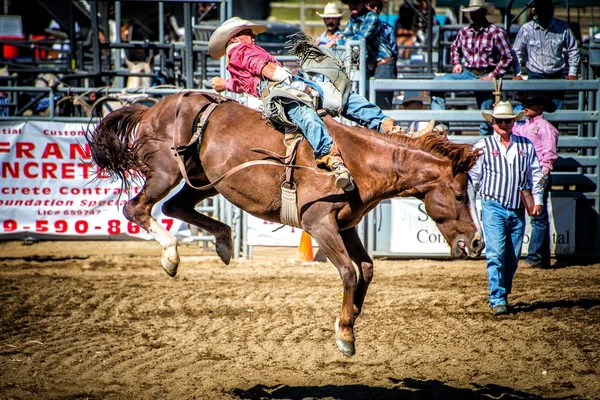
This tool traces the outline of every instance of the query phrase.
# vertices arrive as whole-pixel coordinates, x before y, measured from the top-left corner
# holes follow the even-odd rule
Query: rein
[[[309,170],[321,175],[331,175],[334,173],[321,172],[312,167],[297,165],[292,165],[283,162],[291,159],[291,155],[283,156],[269,150],[263,149],[250,149],[253,151],[267,155],[278,159],[278,162],[269,160],[254,160],[245,162],[231,169],[214,181],[209,184],[199,187],[194,185],[190,182],[184,162],[185,150],[196,142],[201,137],[207,126],[209,117],[216,107],[229,100],[219,100],[206,94],[202,94],[211,102],[202,107],[198,113],[201,116],[196,129],[192,137],[186,145],[180,145],[178,141],[177,129],[177,120],[180,110],[183,97],[187,96],[192,92],[185,92],[179,94],[176,105],[175,118],[173,126],[173,146],[170,148],[175,151],[175,156],[181,173],[187,184],[191,187],[197,190],[207,190],[212,188],[223,180],[240,171],[246,168],[257,165],[270,165],[287,168],[292,169],[302,169]],[[288,177],[291,177],[291,172],[288,172]]]

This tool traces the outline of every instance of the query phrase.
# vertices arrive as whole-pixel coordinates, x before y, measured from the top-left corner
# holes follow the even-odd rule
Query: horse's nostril
[[[471,243],[472,248],[477,249],[479,249],[481,246],[481,241],[477,239],[474,239]]]

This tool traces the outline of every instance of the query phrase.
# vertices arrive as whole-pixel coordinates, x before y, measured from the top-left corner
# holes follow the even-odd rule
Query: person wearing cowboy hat
[[[366,40],[367,64],[367,69],[366,73],[368,81],[371,77],[383,79],[397,79],[397,69],[396,65],[397,55],[385,31],[385,27],[377,12],[368,9],[365,0],[342,0],[343,3],[348,5],[351,15],[341,35],[336,35],[336,39],[344,38],[347,40]],[[393,92],[377,92],[375,103],[380,107],[386,109],[393,109]]]
[[[521,100],[524,106],[524,111],[527,121],[523,124],[516,125],[513,129],[514,134],[528,138],[534,145],[542,171],[543,207],[540,215],[532,215],[530,219],[532,229],[528,249],[528,254],[521,266],[525,268],[550,268],[550,247],[549,224],[547,209],[547,202],[551,185],[550,174],[553,168],[553,164],[558,157],[557,153],[558,129],[544,118],[544,112],[554,112],[557,108],[552,100],[542,94],[532,93]]]
[[[451,46],[452,73],[436,77],[435,79],[446,80],[490,80],[503,77],[512,65],[514,57],[506,31],[489,22],[486,15],[494,14],[495,6],[482,0],[470,0],[468,7],[461,6],[461,10],[469,15],[472,22],[468,25],[460,29],[455,40]],[[494,102],[494,93],[474,92],[478,107],[482,110],[491,110]],[[446,110],[446,103],[443,92],[431,92],[432,101],[431,110]],[[487,135],[492,133],[491,126],[483,121],[479,130],[480,135]]]
[[[506,314],[514,276],[516,272],[523,242],[525,226],[525,213],[520,195],[521,189],[532,188],[534,202],[533,215],[541,215],[543,206],[541,179],[542,174],[533,143],[529,139],[512,134],[514,122],[524,117],[523,111],[515,113],[510,102],[497,102],[492,112],[485,109],[482,114],[485,119],[493,124],[494,134],[477,142],[474,147],[480,150],[481,155],[469,173],[469,177],[481,196],[482,223],[486,245],[487,272],[489,288],[489,304],[495,316]]]
[[[568,24],[564,21],[553,18],[555,2],[551,0],[535,0],[531,9],[536,16],[533,20],[522,25],[517,34],[513,48],[519,64],[526,66],[528,79],[563,79],[563,70],[568,66],[567,80],[576,80],[580,58],[577,41]],[[561,109],[564,99],[564,91],[548,92],[557,109]],[[513,79],[519,80],[523,79],[520,72]],[[565,61],[564,51],[568,55]]]
[[[256,44],[256,35],[266,31],[268,27],[233,16],[214,31],[209,40],[208,46],[210,55],[214,58],[227,57],[227,69],[232,78],[213,77],[210,81],[217,92],[228,91],[236,93],[244,93],[260,98],[270,84],[274,83],[291,86],[300,91],[316,93],[322,98],[323,92],[319,85],[311,80],[301,71],[294,75],[280,64],[272,55]],[[332,170],[336,176],[336,186],[346,191],[352,191],[355,187],[353,180],[340,155],[324,123],[313,108],[302,102],[290,101],[283,106],[287,117],[298,126],[313,149],[317,165]],[[365,98],[355,93],[350,93],[346,102],[342,107],[341,115],[367,128],[388,132],[397,130],[394,120],[384,115],[380,109]]]
[[[318,16],[322,18],[327,29],[315,39],[315,45],[319,46],[323,46],[330,49],[335,47],[338,43],[341,44],[342,39],[336,40],[333,35],[341,34],[340,24],[342,15],[342,13],[336,3],[327,3],[322,14],[317,12]]]

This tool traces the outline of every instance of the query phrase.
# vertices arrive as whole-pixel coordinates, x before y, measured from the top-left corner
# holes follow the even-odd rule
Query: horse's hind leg
[[[232,231],[229,226],[219,221],[197,212],[194,207],[201,201],[219,193],[213,189],[201,191],[194,189],[186,184],[180,191],[165,202],[162,209],[164,214],[171,217],[176,218],[205,230],[212,234],[215,238],[216,253],[227,266],[231,259],[233,250]]]
[[[358,267],[359,273],[357,286],[354,295],[354,314],[355,318],[358,317],[361,312],[364,301],[368,288],[373,276],[373,261],[368,254],[361,241],[355,228],[351,228],[340,232],[346,249],[352,259]]]

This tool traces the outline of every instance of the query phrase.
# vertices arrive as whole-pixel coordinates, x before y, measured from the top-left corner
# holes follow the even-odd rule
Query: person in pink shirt
[[[523,124],[513,126],[513,133],[520,136],[527,137],[533,144],[542,170],[543,202],[543,210],[541,214],[536,216],[532,215],[531,220],[532,231],[529,243],[529,250],[522,267],[527,268],[550,268],[550,245],[549,224],[547,208],[547,204],[551,183],[550,174],[553,168],[553,164],[558,157],[557,153],[558,131],[553,125],[544,118],[544,112],[554,112],[557,108],[552,100],[542,95],[533,94],[522,100],[527,121]]]
[[[294,75],[265,50],[256,44],[256,35],[266,31],[267,27],[234,16],[226,21],[212,34],[208,44],[210,53],[213,58],[227,57],[227,69],[231,76],[229,79],[215,77],[210,80],[216,92],[228,91],[236,93],[246,93],[261,99],[266,88],[273,83],[288,85],[306,93],[316,94],[323,99],[323,92],[320,86],[301,71]],[[313,149],[317,165],[328,168],[336,174],[336,187],[351,192],[355,187],[353,180],[341,157],[325,125],[312,106],[298,101],[287,101],[284,106],[285,115],[298,126]],[[384,115],[381,109],[356,93],[350,93],[346,102],[342,106],[341,115],[365,127],[386,132],[395,130],[394,120]]]

